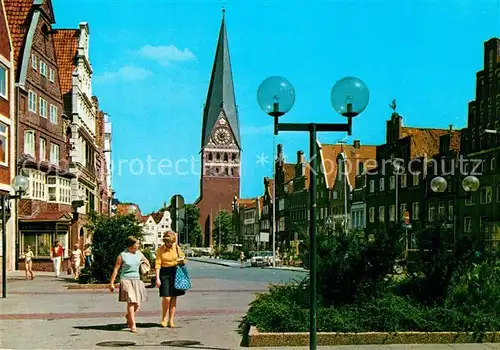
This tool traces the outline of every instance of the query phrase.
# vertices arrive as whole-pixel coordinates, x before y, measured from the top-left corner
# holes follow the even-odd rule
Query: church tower
[[[221,210],[231,211],[234,196],[239,197],[240,189],[240,159],[241,147],[238,112],[235,100],[233,80],[225,21],[225,10],[223,14],[212,72],[206,101],[203,112],[203,119],[201,139],[201,167],[200,196],[195,204],[200,208],[200,222],[202,229],[203,240],[206,247],[213,246],[212,232],[214,219]]]

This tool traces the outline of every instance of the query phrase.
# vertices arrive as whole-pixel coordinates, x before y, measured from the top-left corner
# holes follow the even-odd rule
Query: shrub
[[[351,303],[365,295],[370,295],[385,290],[388,284],[387,275],[392,273],[395,259],[402,251],[399,241],[399,237],[397,231],[392,231],[388,234],[379,234],[376,240],[369,242],[364,242],[358,235],[350,234],[340,234],[336,236],[325,234],[318,235],[317,253],[318,289],[318,296],[323,306],[340,305],[347,303]],[[309,267],[309,252],[307,251],[304,256],[305,265]]]
[[[133,215],[121,216],[123,215],[117,215],[110,217],[103,215],[93,214],[87,226],[92,235],[92,246],[93,262],[89,270],[90,277],[80,278],[80,283],[85,283],[86,280],[89,283],[109,283],[110,278],[118,255],[126,249],[126,237],[133,236],[141,240],[143,234],[138,222]]]

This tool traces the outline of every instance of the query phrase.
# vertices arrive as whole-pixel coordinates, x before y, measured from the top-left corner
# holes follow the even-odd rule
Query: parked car
[[[260,252],[255,252],[250,261],[252,267],[256,267],[271,266],[273,265],[273,253],[270,251],[262,251]],[[276,262],[278,263],[279,259],[277,256]]]

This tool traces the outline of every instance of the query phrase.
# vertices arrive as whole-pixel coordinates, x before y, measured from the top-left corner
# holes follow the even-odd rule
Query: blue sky
[[[343,76],[359,76],[370,88],[370,102],[365,112],[353,121],[353,134],[348,140],[360,139],[363,144],[382,144],[385,139],[385,121],[392,113],[388,106],[395,97],[405,125],[444,128],[451,124],[459,128],[466,126],[467,102],[475,97],[475,73],[483,67],[483,43],[491,37],[500,36],[500,0],[422,1],[413,0],[387,1],[260,1],[72,0],[53,0],[57,28],[76,28],[81,20],[88,22],[91,30],[90,52],[94,73],[93,91],[99,98],[101,107],[110,114],[113,124],[113,185],[120,200],[136,202],[144,212],[155,210],[176,193],[182,194],[189,203],[199,195],[199,160],[202,109],[205,102],[221,18],[221,6],[226,6],[226,19],[242,138],[242,197],[253,197],[263,194],[263,177],[272,175],[271,163],[257,164],[257,156],[263,154],[272,159],[273,145],[271,118],[262,113],[256,102],[256,91],[261,81],[271,75],[282,75],[292,83],[296,92],[296,104],[283,121],[344,122],[330,106],[330,89]],[[288,160],[294,162],[297,149],[308,150],[308,135],[286,133],[278,135],[277,142],[282,143]],[[319,134],[321,143],[335,143],[346,134]]]

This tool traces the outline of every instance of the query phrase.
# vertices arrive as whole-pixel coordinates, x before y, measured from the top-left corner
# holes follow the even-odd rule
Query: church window
[[[227,162],[228,162],[229,158],[228,154],[226,153],[224,153],[224,161]]]
[[[216,159],[218,162],[221,158],[221,154],[220,153],[216,153]]]
[[[232,153],[232,161],[235,161],[236,159],[236,153]]]

